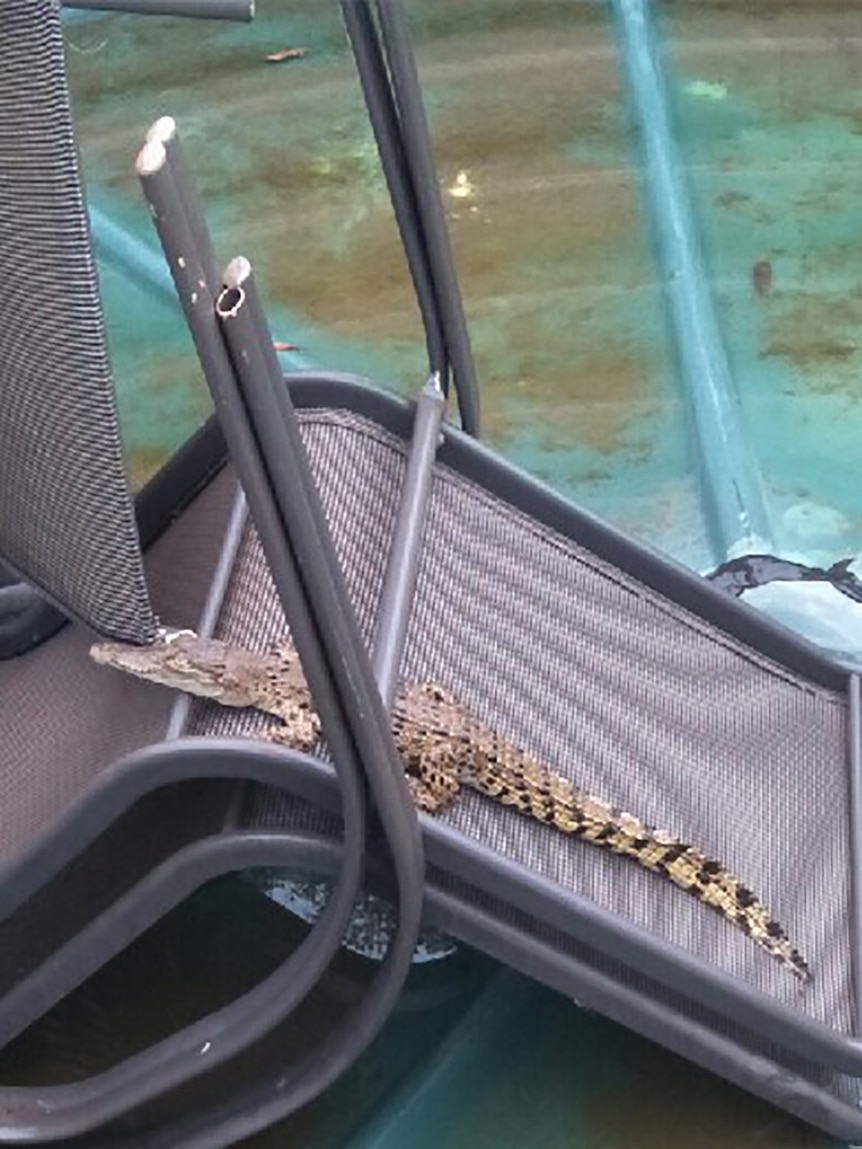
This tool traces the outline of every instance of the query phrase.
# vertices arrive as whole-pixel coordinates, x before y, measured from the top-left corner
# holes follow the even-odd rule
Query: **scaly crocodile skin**
[[[408,772],[408,782],[416,806],[432,813],[441,811],[456,797],[463,784],[538,821],[627,858],[667,878],[727,918],[802,980],[811,977],[808,965],[758,898],[722,865],[698,850],[581,790],[486,725],[467,705],[438,685],[430,682],[407,686],[399,696],[392,719],[393,736]],[[321,732],[295,649],[286,644],[264,655],[184,632],[174,632],[147,648],[117,643],[96,644],[90,652],[96,661],[149,680],[233,707],[254,707],[282,720],[283,725],[265,737],[310,752],[316,747]]]

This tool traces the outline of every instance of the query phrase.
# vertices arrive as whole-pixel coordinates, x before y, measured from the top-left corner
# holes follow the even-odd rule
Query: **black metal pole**
[[[480,423],[477,377],[439,187],[415,59],[405,17],[399,0],[377,0],[379,20],[399,114],[404,149],[407,155],[419,204],[435,292],[443,323],[447,348],[453,365],[463,428],[471,435],[478,436]]]
[[[418,399],[413,432],[379,603],[372,657],[372,664],[385,708],[391,710],[397,692],[398,680],[421,557],[434,465],[442,420],[445,410],[445,399],[437,379],[433,375],[422,389]]]
[[[439,374],[445,392],[448,388],[449,363],[444,336],[412,179],[402,144],[397,112],[393,100],[385,64],[370,13],[364,0],[342,0],[341,7],[368,112],[423,322],[428,351],[430,372]]]
[[[61,0],[64,8],[108,11],[144,15],[177,16],[207,19],[221,19],[247,23],[254,17],[254,0]]]
[[[167,164],[185,216],[195,242],[196,255],[204,271],[208,288],[214,299],[221,289],[221,281],[208,228],[201,212],[192,175],[184,154],[175,120],[170,116],[163,116],[153,124],[146,134],[146,142],[160,142],[165,151]]]

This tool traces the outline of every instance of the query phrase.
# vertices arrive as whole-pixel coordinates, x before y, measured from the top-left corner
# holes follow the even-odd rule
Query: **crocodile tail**
[[[778,923],[754,893],[720,863],[663,832],[650,829],[631,814],[618,811],[602,800],[578,790],[569,780],[547,769],[528,754],[507,752],[502,744],[493,750],[494,759],[480,783],[464,780],[492,797],[541,822],[630,859],[649,870],[666,877],[732,922],[800,979],[810,979],[809,966]]]

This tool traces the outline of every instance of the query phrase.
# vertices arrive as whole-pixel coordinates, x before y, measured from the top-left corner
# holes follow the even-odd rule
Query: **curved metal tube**
[[[344,867],[322,917],[303,943],[273,974],[232,1003],[97,1076],[67,1086],[0,1088],[0,1140],[40,1142],[77,1135],[102,1125],[230,1059],[264,1035],[299,1005],[325,970],[338,946],[356,898],[364,853],[364,800],[358,776],[345,786],[343,807]],[[38,1002],[38,1015],[127,944],[158,917],[215,875],[250,866],[287,864],[279,834],[239,833],[199,841],[170,857],[0,1002],[0,1032],[6,1041],[33,1019],[32,1002]],[[41,876],[58,871],[138,798],[170,782],[195,778],[243,778],[278,786],[294,756],[287,750],[229,739],[181,738],[142,749],[117,763],[84,802],[80,803],[42,844],[37,857],[18,864],[29,880],[17,883],[19,902],[33,883],[33,872]]]

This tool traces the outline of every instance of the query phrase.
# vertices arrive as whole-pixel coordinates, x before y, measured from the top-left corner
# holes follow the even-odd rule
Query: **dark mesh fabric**
[[[97,280],[91,249],[68,103],[59,8],[52,0],[3,0],[0,9],[0,261],[3,275],[3,316],[0,325],[0,555],[22,576],[47,593],[61,608],[109,637],[139,641],[153,637],[156,626],[143,577],[132,504],[125,476]]]
[[[743,877],[783,923],[815,972],[806,989],[733,926],[669,883],[599,849],[570,839],[468,791],[445,818],[465,834],[649,930],[840,1030],[850,1029],[850,1003],[847,896],[848,851],[844,700],[778,666],[443,467],[437,470],[416,602],[409,633],[405,678],[434,678],[459,693],[482,717],[586,789],[695,844]],[[307,444],[361,624],[369,635],[404,461],[403,446],[385,432],[353,414],[317,411],[302,414]],[[254,532],[249,530],[234,573],[220,633],[231,640],[260,647],[282,632],[284,625]],[[193,710],[193,729],[251,733],[265,719],[200,703]],[[271,822],[280,803],[262,803]]]
[[[146,684],[94,664],[87,654],[94,637],[79,627],[69,626],[49,641],[26,655],[0,663],[0,789],[3,799],[0,821],[0,864],[28,846],[85,791],[98,774],[124,754],[163,737],[173,699],[172,692]],[[195,622],[202,608],[223,539],[235,483],[224,473],[200,495],[147,553],[146,569],[155,602],[166,618]]]

